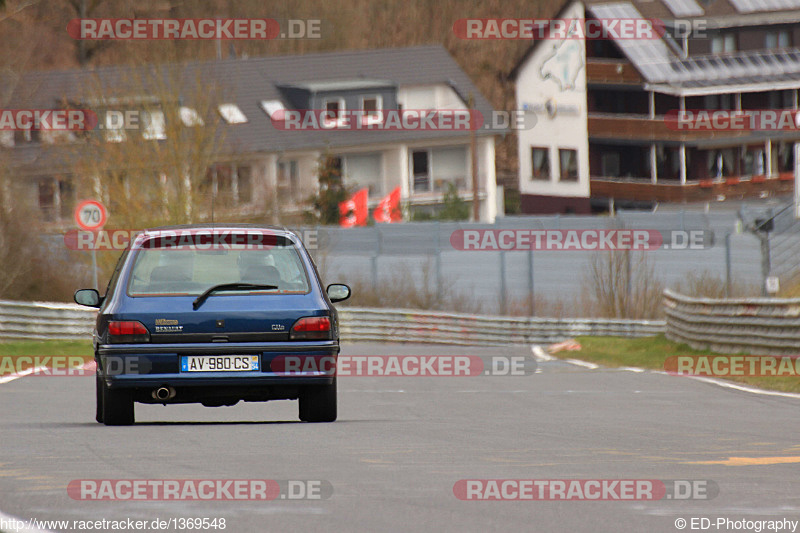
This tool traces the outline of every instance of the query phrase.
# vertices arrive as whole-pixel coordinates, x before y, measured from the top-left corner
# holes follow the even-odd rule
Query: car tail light
[[[109,343],[141,343],[150,341],[150,334],[146,327],[141,323],[137,321],[112,321],[108,323]]]
[[[329,317],[306,317],[298,320],[292,327],[290,335],[290,340],[325,340],[331,338],[331,325]]]

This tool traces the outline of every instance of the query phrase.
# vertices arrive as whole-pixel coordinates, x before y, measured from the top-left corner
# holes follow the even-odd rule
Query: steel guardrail
[[[561,341],[580,335],[601,335],[631,337],[649,336],[664,333],[665,321],[606,319],[571,319],[485,316],[445,312],[396,309],[341,307],[339,311],[340,321],[340,335],[343,341],[408,342],[467,345],[541,344]],[[94,327],[96,311],[73,304],[42,302],[24,302],[0,300],[0,338],[15,339],[89,339]]]
[[[740,353],[758,355],[800,355],[800,298],[743,298],[715,299],[690,297],[666,289],[663,294],[666,318],[666,337],[670,340],[686,344],[695,349],[707,349],[722,353]]]

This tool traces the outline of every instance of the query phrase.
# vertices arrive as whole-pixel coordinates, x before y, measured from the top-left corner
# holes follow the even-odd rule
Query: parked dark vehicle
[[[331,422],[337,418],[336,364],[321,367],[312,365],[287,371],[285,358],[335,361],[339,353],[338,315],[332,304],[350,297],[350,288],[336,283],[323,290],[316,267],[299,237],[286,229],[259,226],[235,225],[227,226],[182,226],[155,228],[141,233],[120,258],[103,297],[94,289],[77,290],[73,299],[79,304],[99,308],[93,339],[97,366],[96,385],[97,421],[109,425],[134,424],[134,402],[154,404],[201,403],[206,406],[229,406],[242,401],[299,400],[299,419],[310,422]]]

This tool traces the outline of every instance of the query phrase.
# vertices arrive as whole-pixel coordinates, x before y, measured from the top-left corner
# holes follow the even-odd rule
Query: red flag
[[[402,214],[399,207],[401,195],[401,191],[400,187],[396,187],[390,194],[381,199],[378,205],[375,209],[373,215],[374,220],[379,223],[383,223],[402,222]]]
[[[368,188],[363,188],[355,193],[349,200],[339,203],[340,221],[340,226],[344,227],[365,226],[368,218]]]

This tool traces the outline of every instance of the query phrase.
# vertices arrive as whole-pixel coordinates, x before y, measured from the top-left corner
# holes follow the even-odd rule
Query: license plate
[[[181,363],[181,372],[238,372],[257,371],[260,369],[259,360],[259,356],[255,355],[219,355],[215,356],[182,356]]]

